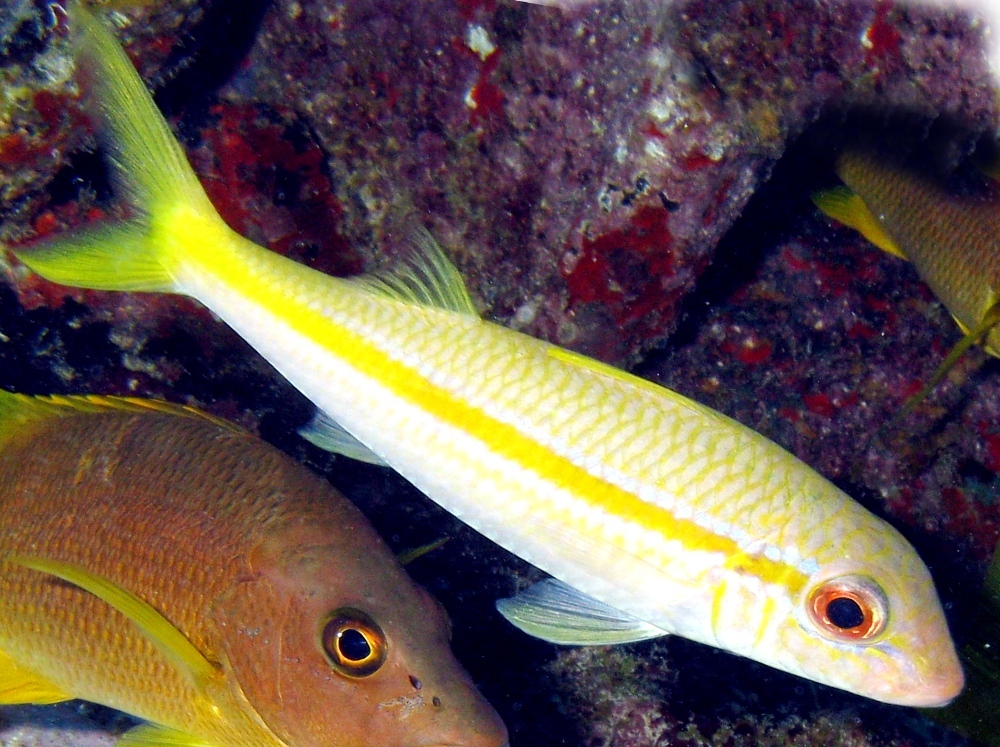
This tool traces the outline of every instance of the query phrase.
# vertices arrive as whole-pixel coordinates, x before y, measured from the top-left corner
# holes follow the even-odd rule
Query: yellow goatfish
[[[93,74],[118,185],[132,200],[137,216],[122,224],[93,228],[16,254],[30,267],[55,282],[91,288],[182,293],[198,299],[225,320],[313,402],[321,412],[307,434],[328,448],[391,466],[439,504],[502,545],[556,578],[499,604],[506,617],[534,635],[562,643],[617,643],[673,633],[719,647],[810,679],[884,701],[925,707],[946,703],[960,691],[964,679],[929,572],[904,537],[777,445],[731,419],[680,395],[583,356],[480,319],[457,272],[433,242],[397,272],[344,280],[328,277],[268,251],[235,234],[218,216],[128,60],[105,30],[75,4],[69,11],[81,59]]]
[[[362,514],[325,482],[272,447],[236,427],[190,409],[147,400],[92,397],[33,398],[0,391],[0,703],[47,703],[80,698],[108,705],[149,721],[121,738],[129,747],[501,747],[508,738],[503,724],[450,653],[448,624],[438,604],[410,580]]]
[[[964,337],[949,354],[924,389],[908,403],[905,413],[932,389],[971,345],[981,342],[990,355],[1000,357],[1000,212],[1000,200],[996,195],[960,197],[951,194],[930,179],[910,172],[866,151],[848,149],[838,157],[836,172],[846,186],[819,192],[813,196],[814,203],[828,216],[858,231],[871,242],[888,253],[912,262],[918,274],[947,308],[961,329]]]

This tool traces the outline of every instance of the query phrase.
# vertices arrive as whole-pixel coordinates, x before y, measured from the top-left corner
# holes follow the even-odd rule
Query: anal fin
[[[66,693],[40,676],[18,664],[5,653],[0,650],[0,704],[4,705],[25,704],[35,704],[42,705],[55,703],[73,699],[73,695]]]

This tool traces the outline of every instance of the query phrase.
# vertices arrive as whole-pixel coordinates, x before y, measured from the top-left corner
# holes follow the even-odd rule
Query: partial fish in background
[[[893,164],[868,151],[848,149],[837,158],[836,173],[846,185],[814,194],[813,201],[826,215],[856,230],[884,251],[911,262],[919,275],[946,307],[962,330],[963,338],[952,350],[923,389],[908,402],[902,414],[909,412],[948,372],[971,345],[981,343],[989,355],[1000,356],[1000,199],[997,194],[961,197],[951,194],[940,184]]]
[[[29,397],[0,391],[0,703],[48,703],[79,698],[119,709],[149,722],[126,733],[118,745],[192,747],[499,747],[507,742],[506,728],[450,652],[448,623],[439,605],[411,581],[361,513],[324,481],[272,447],[236,427],[190,409],[147,400],[93,397]]]
[[[917,554],[901,535],[776,444],[734,421],[678,394],[588,358],[480,319],[456,269],[426,234],[421,253],[396,271],[346,280],[329,277],[265,250],[233,232],[216,213],[145,88],[112,36],[77,4],[69,13],[81,65],[90,70],[118,188],[133,204],[135,217],[123,224],[98,226],[16,253],[29,267],[57,283],[103,289],[181,293],[202,300],[319,407],[320,414],[304,435],[332,450],[390,466],[449,511],[554,577],[499,605],[508,619],[536,636],[562,643],[621,643],[673,633],[719,647],[810,679],[891,703],[934,706],[946,703],[960,691],[964,679],[931,578]]]

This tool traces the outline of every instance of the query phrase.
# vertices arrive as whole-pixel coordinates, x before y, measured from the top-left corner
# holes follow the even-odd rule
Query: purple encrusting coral
[[[843,134],[820,136],[807,126],[822,114],[827,131],[858,127],[844,111],[881,107],[867,122],[885,129],[883,109],[956,122],[958,156],[996,119],[996,102],[981,47],[983,27],[962,13],[883,2],[610,0],[568,12],[506,0],[275,0],[246,62],[212,105],[194,102],[181,126],[193,162],[227,221],[258,241],[329,272],[349,273],[384,262],[404,244],[410,221],[424,222],[459,263],[485,312],[504,323],[613,361],[634,358],[682,327],[640,372],[733,416],[785,446],[892,522],[916,543],[935,573],[958,636],[975,622],[964,616],[1000,527],[1000,385],[977,349],[907,421],[878,441],[872,435],[928,377],[958,335],[951,320],[907,266],[817,216],[806,197],[823,178]],[[309,406],[238,340],[192,303],[172,298],[67,291],[40,281],[15,264],[0,298],[0,367],[4,386],[30,392],[77,391],[153,395],[200,404],[255,430],[322,471],[361,506],[394,547],[404,550],[448,534],[454,540],[412,564],[409,571],[443,600],[455,622],[455,649],[512,729],[512,745],[877,745],[964,744],[915,712],[865,702],[685,641],[667,640],[616,648],[558,649],[527,638],[499,619],[491,605],[534,572],[429,503],[389,472],[328,457],[297,440],[293,430],[309,416]],[[65,55],[60,18],[45,3],[16,0],[0,8],[0,177],[3,240],[50,234],[117,209],[105,186],[79,187],[91,165],[66,160],[89,136]],[[122,0],[114,3],[140,69],[168,87],[200,58],[173,59],[221,2]],[[228,26],[223,21],[207,45],[226,46]],[[26,744],[44,732],[21,725],[15,738]]]

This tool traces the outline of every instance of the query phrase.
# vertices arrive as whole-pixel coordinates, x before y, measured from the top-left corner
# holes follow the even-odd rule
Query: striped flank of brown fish
[[[189,409],[142,400],[85,397],[35,398],[0,392],[0,703],[44,703],[79,698],[111,706],[149,722],[124,736],[119,744],[185,747],[499,747],[507,742],[506,728],[450,652],[448,622],[438,603],[412,582],[360,512],[326,483],[269,445],[235,427]]]

